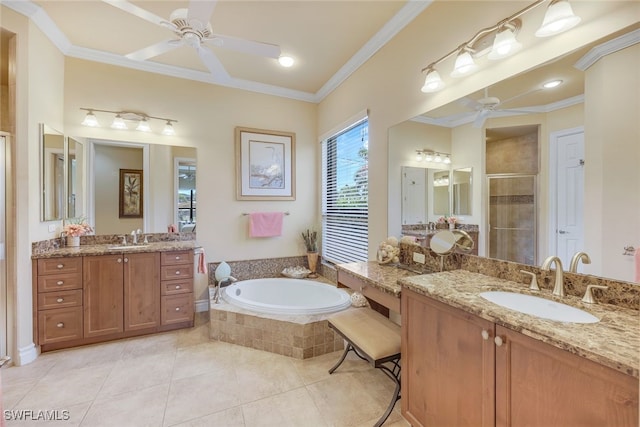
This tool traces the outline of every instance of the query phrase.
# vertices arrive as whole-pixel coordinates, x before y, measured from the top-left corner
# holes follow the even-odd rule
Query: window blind
[[[333,263],[368,261],[368,122],[366,118],[322,142],[322,211],[323,223],[322,256],[324,260]]]

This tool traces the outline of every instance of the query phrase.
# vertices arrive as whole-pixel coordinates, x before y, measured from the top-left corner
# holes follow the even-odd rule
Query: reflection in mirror
[[[66,155],[67,163],[67,209],[66,218],[77,218],[85,216],[84,204],[85,196],[85,187],[84,183],[85,167],[84,144],[76,139],[69,137],[67,140],[67,151]]]
[[[176,166],[177,194],[178,205],[177,212],[177,219],[178,231],[183,232],[191,232],[195,231],[196,223],[196,163],[195,159],[181,158],[175,158]]]
[[[44,124],[40,124],[41,170],[41,220],[46,221],[61,220],[64,216],[65,202],[64,204],[65,194],[64,171],[65,170],[64,149],[64,138],[63,134]]]
[[[472,211],[472,168],[467,168],[455,169],[452,173],[452,184],[451,188],[452,196],[452,204],[453,208],[452,212],[454,216],[471,215]]]
[[[427,169],[425,168],[402,166],[402,225],[422,224],[426,224],[427,212],[427,194],[426,189]]]
[[[450,202],[449,197],[449,171],[443,170],[444,171],[434,170],[433,175],[432,188],[433,186],[433,215],[448,216],[450,211],[449,206]]]

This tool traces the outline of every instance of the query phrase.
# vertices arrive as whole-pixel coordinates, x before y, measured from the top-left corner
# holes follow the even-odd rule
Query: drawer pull
[[[494,340],[496,345],[497,346],[499,347],[503,345],[504,341],[503,340],[500,336],[496,336]]]
[[[180,271],[176,271],[175,275],[176,273],[176,275],[180,275]]]
[[[64,323],[62,322],[60,322],[55,325],[59,328],[63,328],[64,327]]]
[[[122,259],[120,258],[118,258],[117,261],[118,263],[122,263]]]
[[[63,264],[59,264],[58,263],[57,268],[60,269],[64,268],[64,265]]]
[[[175,258],[176,260],[180,260],[180,256],[176,256]]]
[[[128,262],[128,258],[125,257],[124,260],[125,264],[126,263]]]
[[[180,285],[176,285],[175,288],[176,290],[181,289],[181,286]]]
[[[483,329],[481,333],[481,335],[483,339],[484,340],[488,340],[490,336],[488,331]]]
[[[175,311],[180,311],[180,307],[176,307]]]
[[[63,285],[64,281],[57,281],[57,283],[56,283],[58,286]]]
[[[65,300],[62,298],[58,298],[57,301],[59,303],[61,303]]]

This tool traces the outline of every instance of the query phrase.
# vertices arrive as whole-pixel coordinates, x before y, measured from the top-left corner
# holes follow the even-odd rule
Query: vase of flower
[[[73,236],[70,235],[66,236],[66,246],[69,247],[79,247],[80,245],[80,236]]]
[[[307,228],[306,232],[301,233],[304,241],[307,252],[307,260],[309,265],[309,269],[311,272],[307,277],[313,278],[317,277],[317,273],[316,273],[318,257],[317,238],[317,232],[308,230]]]
[[[311,272],[307,277],[312,278],[316,278],[317,276],[316,269],[317,271],[317,263],[319,255],[318,252],[307,252],[307,259],[309,267],[308,267]]]

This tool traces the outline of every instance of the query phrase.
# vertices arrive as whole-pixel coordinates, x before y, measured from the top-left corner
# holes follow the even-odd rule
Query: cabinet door
[[[84,257],[83,268],[84,329],[85,338],[119,333],[123,331],[123,255],[105,255],[101,256],[90,256]]]
[[[503,344],[496,348],[496,426],[620,426],[638,426],[638,390],[639,384],[638,379],[503,327],[497,325],[496,334],[501,337]]]
[[[402,413],[413,426],[468,426],[472,427],[493,426],[495,421],[495,368],[494,364],[495,346],[493,341],[494,329],[493,323],[405,289],[402,291]]]
[[[128,331],[155,327],[159,325],[160,313],[160,282],[159,278],[160,266],[160,253],[149,253],[127,254],[123,257],[125,262],[124,269],[124,330]]]

